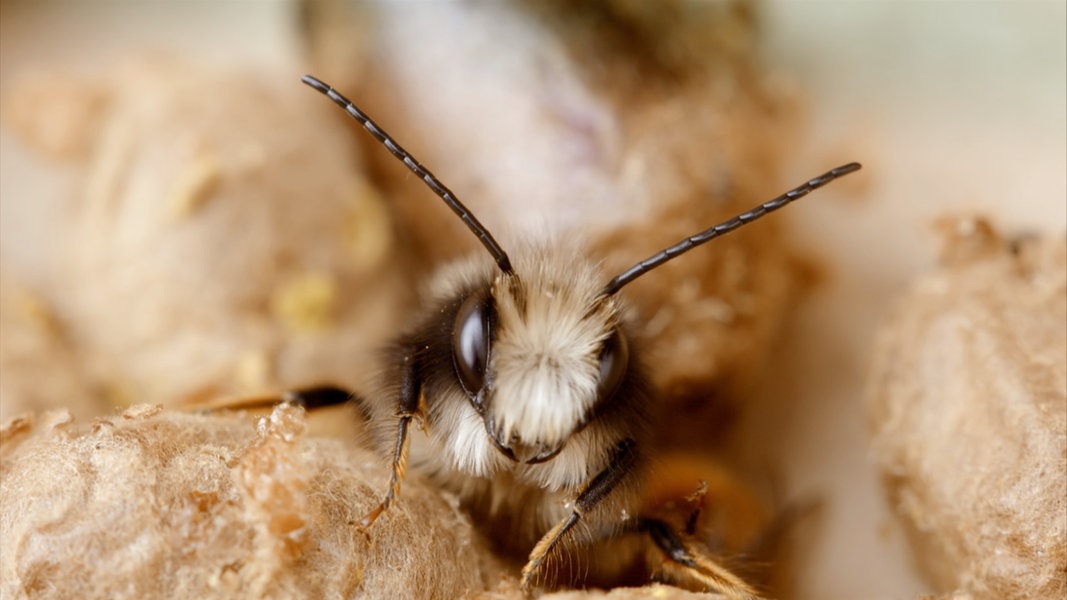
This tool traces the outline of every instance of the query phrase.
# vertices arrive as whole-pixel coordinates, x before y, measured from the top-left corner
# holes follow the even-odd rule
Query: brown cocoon
[[[256,423],[248,418],[182,414],[138,404],[119,417],[94,421],[91,427],[76,426],[64,412],[49,413],[35,421],[30,417],[6,423],[0,433],[0,594],[5,597],[64,598],[271,598],[456,598],[495,585],[501,573],[453,498],[411,476],[404,483],[404,498],[366,532],[350,524],[376,503],[388,477],[387,463],[349,443],[304,437],[304,410],[284,405]]]
[[[963,589],[975,598],[1063,598],[1067,588],[1067,289],[1067,239],[1022,240],[1012,251],[982,219],[960,219],[952,224],[942,269],[916,282],[898,304],[879,336],[873,371],[870,409],[875,455],[882,469],[893,506],[913,533],[912,542],[918,563],[941,590]]]
[[[89,140],[63,144],[65,155],[86,146],[87,177],[66,212],[71,222],[55,229],[55,236],[68,242],[62,249],[63,278],[44,293],[56,304],[71,333],[72,349],[109,392],[111,402],[128,403],[135,399],[172,403],[226,393],[249,393],[328,381],[360,388],[371,369],[372,351],[390,335],[406,298],[402,252],[394,242],[391,221],[375,188],[361,175],[357,152],[327,105],[299,83],[296,73],[277,84],[247,73],[218,72],[168,60],[133,61],[92,82],[40,77],[11,92],[16,129],[30,138],[44,136],[43,118],[25,98],[51,97],[39,110],[56,111],[55,103],[93,97],[93,110],[58,111],[73,120],[80,115],[95,122],[77,129]],[[69,87],[86,87],[85,94],[71,94]],[[35,142],[46,149],[57,145],[45,139]],[[40,89],[50,81],[55,83],[51,95]]]

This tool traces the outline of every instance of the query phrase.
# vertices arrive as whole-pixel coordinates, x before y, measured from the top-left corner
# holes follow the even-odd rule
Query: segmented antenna
[[[455,195],[452,191],[448,188],[401,146],[374,121],[348,99],[329,85],[310,75],[303,75],[302,82],[324,94],[362,125],[364,129],[380,142],[397,158],[414,173],[421,178],[428,187],[445,202],[448,206],[478,238],[493,257],[504,274],[514,274],[511,263],[507,255],[490,233]]]
[[[601,293],[606,296],[612,295],[637,278],[670,260],[696,247],[758,219],[780,208],[837,179],[860,169],[862,165],[854,162],[833,169],[773,199],[693,236],[687,238],[636,264],[611,280]]]

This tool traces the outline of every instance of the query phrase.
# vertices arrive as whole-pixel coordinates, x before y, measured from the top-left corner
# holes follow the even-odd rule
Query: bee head
[[[615,394],[629,367],[628,341],[621,328],[620,306],[616,300],[601,293],[602,279],[594,267],[573,260],[574,254],[547,249],[523,254],[513,274],[496,274],[491,285],[469,294],[457,311],[452,331],[452,355],[457,378],[483,420],[491,443],[508,458],[532,464],[547,461],[559,453],[568,439],[591,420],[600,406]]]

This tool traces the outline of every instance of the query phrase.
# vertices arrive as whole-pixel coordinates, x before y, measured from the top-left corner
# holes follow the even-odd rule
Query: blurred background
[[[1065,235],[1067,212],[1067,4],[1055,0],[944,2],[766,0],[754,6],[755,51],[775,90],[795,104],[801,125],[781,139],[788,147],[773,180],[796,183],[829,166],[854,159],[865,164],[862,173],[789,212],[783,234],[819,267],[819,278],[785,319],[783,341],[771,350],[771,368],[747,410],[738,436],[753,469],[767,469],[768,457],[786,497],[822,497],[826,507],[797,561],[797,599],[911,598],[933,590],[915,573],[901,532],[886,507],[869,451],[863,401],[872,337],[893,299],[914,277],[935,267],[939,251],[938,218],[951,215],[985,214],[1006,235]],[[304,14],[293,1],[2,1],[0,9],[0,266],[29,287],[54,285],[57,223],[85,169],[73,161],[44,159],[13,131],[11,89],[36,73],[61,73],[60,83],[45,87],[61,97],[53,125],[62,125],[72,97],[95,101],[85,84],[132,55],[173,55],[218,67],[248,69],[281,86],[298,86],[299,75],[309,70]],[[283,122],[277,128],[300,128],[301,122]],[[406,2],[413,12],[428,3]],[[48,135],[48,122],[34,126]],[[136,96],[137,88],[117,92]]]

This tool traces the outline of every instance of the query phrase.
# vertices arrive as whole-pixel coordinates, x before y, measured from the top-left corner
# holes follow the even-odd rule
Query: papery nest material
[[[969,217],[944,221],[948,234],[941,269],[915,282],[898,304],[882,330],[876,349],[869,410],[874,436],[874,451],[888,486],[891,502],[910,530],[912,544],[921,567],[942,590],[962,589],[977,598],[1063,598],[1067,590],[1067,289],[1067,239],[1060,236],[1004,241],[985,219]]]

